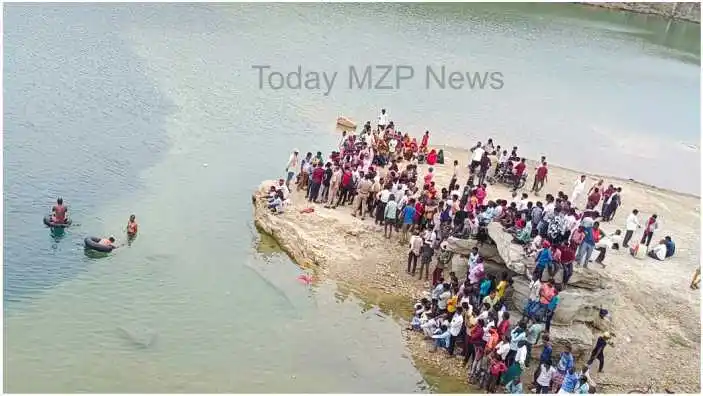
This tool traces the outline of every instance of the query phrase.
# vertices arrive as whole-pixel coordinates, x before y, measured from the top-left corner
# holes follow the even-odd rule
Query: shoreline
[[[662,193],[677,195],[689,198],[701,199],[701,195],[697,195],[693,193],[683,192],[668,188],[657,186],[653,184],[649,184],[645,182],[619,176],[595,173],[588,171],[581,171],[553,162],[552,163],[548,157],[547,160],[550,171],[557,170],[573,173],[580,173],[593,178],[615,181],[622,183],[630,183],[638,186],[644,188],[652,189]],[[434,147],[452,151],[464,151],[468,154],[469,149],[464,147],[454,145],[440,144]],[[537,160],[526,157],[528,163],[531,165],[537,164]]]
[[[677,241],[677,256],[664,262],[643,262],[632,258],[625,252],[609,252],[606,271],[612,280],[614,302],[609,309],[614,316],[614,329],[622,339],[625,350],[610,349],[606,372],[594,377],[602,392],[621,393],[640,387],[633,369],[648,373],[657,383],[657,389],[667,387],[681,392],[700,388],[699,378],[688,371],[699,372],[698,364],[681,366],[669,362],[699,356],[700,322],[693,323],[686,313],[699,310],[699,298],[684,287],[699,264],[699,243],[700,198],[691,194],[682,193],[616,177],[602,177],[605,181],[622,187],[624,207],[617,212],[615,221],[603,225],[607,232],[623,227],[627,216],[634,206],[644,214],[659,212],[664,224],[657,237],[669,234]],[[288,255],[299,265],[315,268],[321,279],[343,280],[363,300],[376,305],[385,305],[400,315],[397,319],[402,325],[412,302],[428,291],[428,283],[405,274],[407,247],[403,244],[382,237],[381,227],[351,216],[351,207],[329,209],[303,200],[304,192],[292,192],[292,204],[283,214],[273,215],[256,200],[273,181],[264,181],[254,194],[254,218],[258,230],[274,238]],[[400,334],[406,342],[415,365],[436,392],[466,392],[472,390],[457,360],[447,358],[443,353],[429,354],[427,344],[419,334],[403,330]],[[468,149],[442,144],[431,147],[445,150],[445,164],[435,166],[435,179],[439,185],[446,185],[451,177],[451,164],[455,158],[460,162],[459,180],[465,180],[468,173],[466,166]],[[550,164],[550,171],[544,191],[554,193],[559,190],[570,192],[573,181],[580,174],[587,174],[589,184],[599,180],[600,176]],[[498,184],[490,186],[488,199],[509,199],[509,189]],[[314,206],[314,213],[302,214],[300,210]],[[419,172],[425,172],[428,165],[419,165]],[[661,277],[661,271],[667,271],[667,277]],[[675,357],[667,362],[666,356]]]
[[[607,3],[591,2],[577,2],[577,4],[589,7],[595,7],[610,10],[635,13],[645,15],[654,15],[677,21],[693,23],[699,25],[701,24],[700,15],[696,18],[695,14],[691,15],[671,14],[659,9],[650,7],[646,8],[638,8],[644,6],[648,6],[652,4],[672,4],[670,3],[636,3],[614,2]]]

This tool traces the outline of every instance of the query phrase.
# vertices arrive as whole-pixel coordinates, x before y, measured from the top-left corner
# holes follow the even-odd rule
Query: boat
[[[355,129],[356,129],[357,125],[356,122],[345,116],[341,116],[337,118],[337,125],[348,128]]]

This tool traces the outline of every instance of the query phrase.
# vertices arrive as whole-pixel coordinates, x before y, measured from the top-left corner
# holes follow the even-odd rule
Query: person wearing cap
[[[290,191],[290,183],[295,175],[295,170],[297,169],[299,162],[299,149],[294,149],[290,157],[285,170],[287,174],[286,182],[286,186]]]
[[[590,367],[596,359],[599,361],[599,368],[598,372],[601,373],[603,372],[604,364],[604,355],[603,353],[606,346],[609,345],[613,346],[612,337],[611,333],[606,331],[598,338],[589,358],[587,362],[587,366]]]

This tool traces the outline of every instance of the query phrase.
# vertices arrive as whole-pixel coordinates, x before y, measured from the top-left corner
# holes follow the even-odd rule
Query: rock
[[[590,352],[594,344],[594,337],[593,333],[589,327],[582,323],[574,323],[573,325],[567,326],[552,325],[550,329],[550,337],[553,347],[553,352],[552,356],[557,356],[566,349],[567,344],[571,346],[572,353],[577,359],[586,355]]]
[[[513,237],[510,233],[504,232],[500,224],[495,222],[488,224],[487,229],[488,235],[495,244],[495,248],[500,258],[510,270],[516,273],[523,274],[525,273],[525,266],[523,262],[524,257],[522,247],[516,244],[512,243]]]
[[[147,348],[151,346],[155,341],[157,336],[156,332],[150,329],[146,328],[138,328],[131,326],[117,326],[118,333],[124,338],[134,345],[140,348]]]
[[[611,310],[615,300],[611,291],[604,289],[591,290],[572,287],[565,290],[560,293],[561,300],[553,318],[552,323],[556,325],[570,325],[575,322],[590,323],[596,322],[599,318],[598,314],[601,307]],[[513,285],[512,303],[518,311],[523,312],[529,292],[529,282],[524,277],[515,277]]]
[[[521,246],[513,243],[513,236],[503,230],[499,223],[490,223],[487,228],[489,236],[495,244],[495,248],[498,253],[499,260],[505,263],[506,267],[518,274],[531,274],[535,266],[534,258],[525,257]],[[583,270],[575,269],[573,274],[568,283],[569,285],[581,288],[590,289],[603,289],[608,287],[609,282],[609,277],[603,269],[599,268],[598,264],[592,264],[588,270]],[[554,279],[561,283],[563,276],[563,272],[560,268],[554,275]],[[544,271],[542,280],[546,281],[550,277],[547,271]]]

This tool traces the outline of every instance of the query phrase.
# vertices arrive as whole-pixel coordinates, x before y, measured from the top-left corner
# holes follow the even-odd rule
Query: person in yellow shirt
[[[501,279],[497,286],[496,287],[496,291],[498,299],[502,299],[504,295],[506,289],[508,285],[508,273],[504,271],[501,275]]]
[[[457,294],[453,294],[450,298],[447,303],[447,311],[450,313],[454,313],[456,310],[458,300],[458,296]]]

